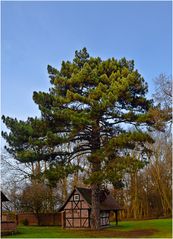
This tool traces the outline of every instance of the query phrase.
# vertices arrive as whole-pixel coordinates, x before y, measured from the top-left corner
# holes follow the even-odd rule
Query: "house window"
[[[79,199],[79,194],[75,194],[77,195],[74,195],[74,201],[79,201],[80,197]]]
[[[102,217],[108,217],[109,215],[107,212],[103,211],[100,213],[101,218]]]

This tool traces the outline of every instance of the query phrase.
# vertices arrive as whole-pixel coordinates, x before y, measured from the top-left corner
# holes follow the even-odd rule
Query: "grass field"
[[[54,226],[50,227],[45,226],[40,227],[36,226],[18,226],[18,233],[14,235],[8,236],[8,238],[93,238],[104,237],[111,238],[109,237],[116,238],[144,238],[148,237],[153,238],[172,238],[172,219],[157,219],[155,220],[133,221],[119,222],[119,225],[116,227],[114,223],[108,228],[102,229],[101,231],[81,230],[75,230],[73,229],[69,230]]]

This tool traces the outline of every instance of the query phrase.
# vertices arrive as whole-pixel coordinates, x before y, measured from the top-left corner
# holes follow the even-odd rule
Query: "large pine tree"
[[[118,168],[126,170],[130,164],[134,163],[134,159],[131,155],[130,150],[137,151],[143,156],[147,153],[146,142],[153,142],[147,131],[155,122],[153,116],[153,106],[151,101],[146,99],[147,88],[147,84],[137,70],[135,70],[133,61],[129,61],[124,58],[117,60],[113,58],[106,60],[99,58],[90,57],[86,49],[86,48],[75,52],[75,57],[72,62],[62,62],[60,71],[48,64],[48,70],[50,81],[52,85],[48,93],[42,92],[34,92],[33,97],[41,112],[41,119],[36,119],[29,118],[26,122],[17,121],[6,117],[2,118],[11,131],[11,134],[3,133],[9,145],[8,150],[12,152],[15,157],[22,162],[26,160],[47,160],[66,165],[70,164],[74,158],[80,155],[86,157],[91,167],[91,173],[88,179],[92,190],[91,228],[96,229],[100,229],[100,223],[99,217],[100,211],[100,186],[104,180],[113,181],[113,179],[118,180]],[[13,126],[13,120],[17,127]],[[15,139],[20,142],[16,144]],[[21,134],[22,137],[18,139]]]

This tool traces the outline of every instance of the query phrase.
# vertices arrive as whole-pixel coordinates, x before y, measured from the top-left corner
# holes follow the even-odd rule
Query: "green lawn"
[[[114,222],[111,227],[104,229],[100,231],[82,230],[75,230],[73,229],[69,230],[54,226],[50,227],[45,226],[40,227],[36,226],[18,226],[18,232],[16,235],[8,236],[8,238],[70,238],[68,237],[75,238],[87,238],[104,237],[111,238],[109,237],[116,238],[142,238],[146,237],[155,238],[172,238],[172,232],[171,234],[172,226],[172,219],[158,219],[154,220],[134,221],[119,222],[119,226],[116,227]]]

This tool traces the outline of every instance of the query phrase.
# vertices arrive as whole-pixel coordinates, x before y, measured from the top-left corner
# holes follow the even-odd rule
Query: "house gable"
[[[77,209],[87,209],[91,208],[91,205],[89,204],[88,203],[78,189],[77,188],[73,190],[72,195],[71,193],[68,199],[64,205],[63,207],[64,211],[66,209],[72,209],[70,208]]]

